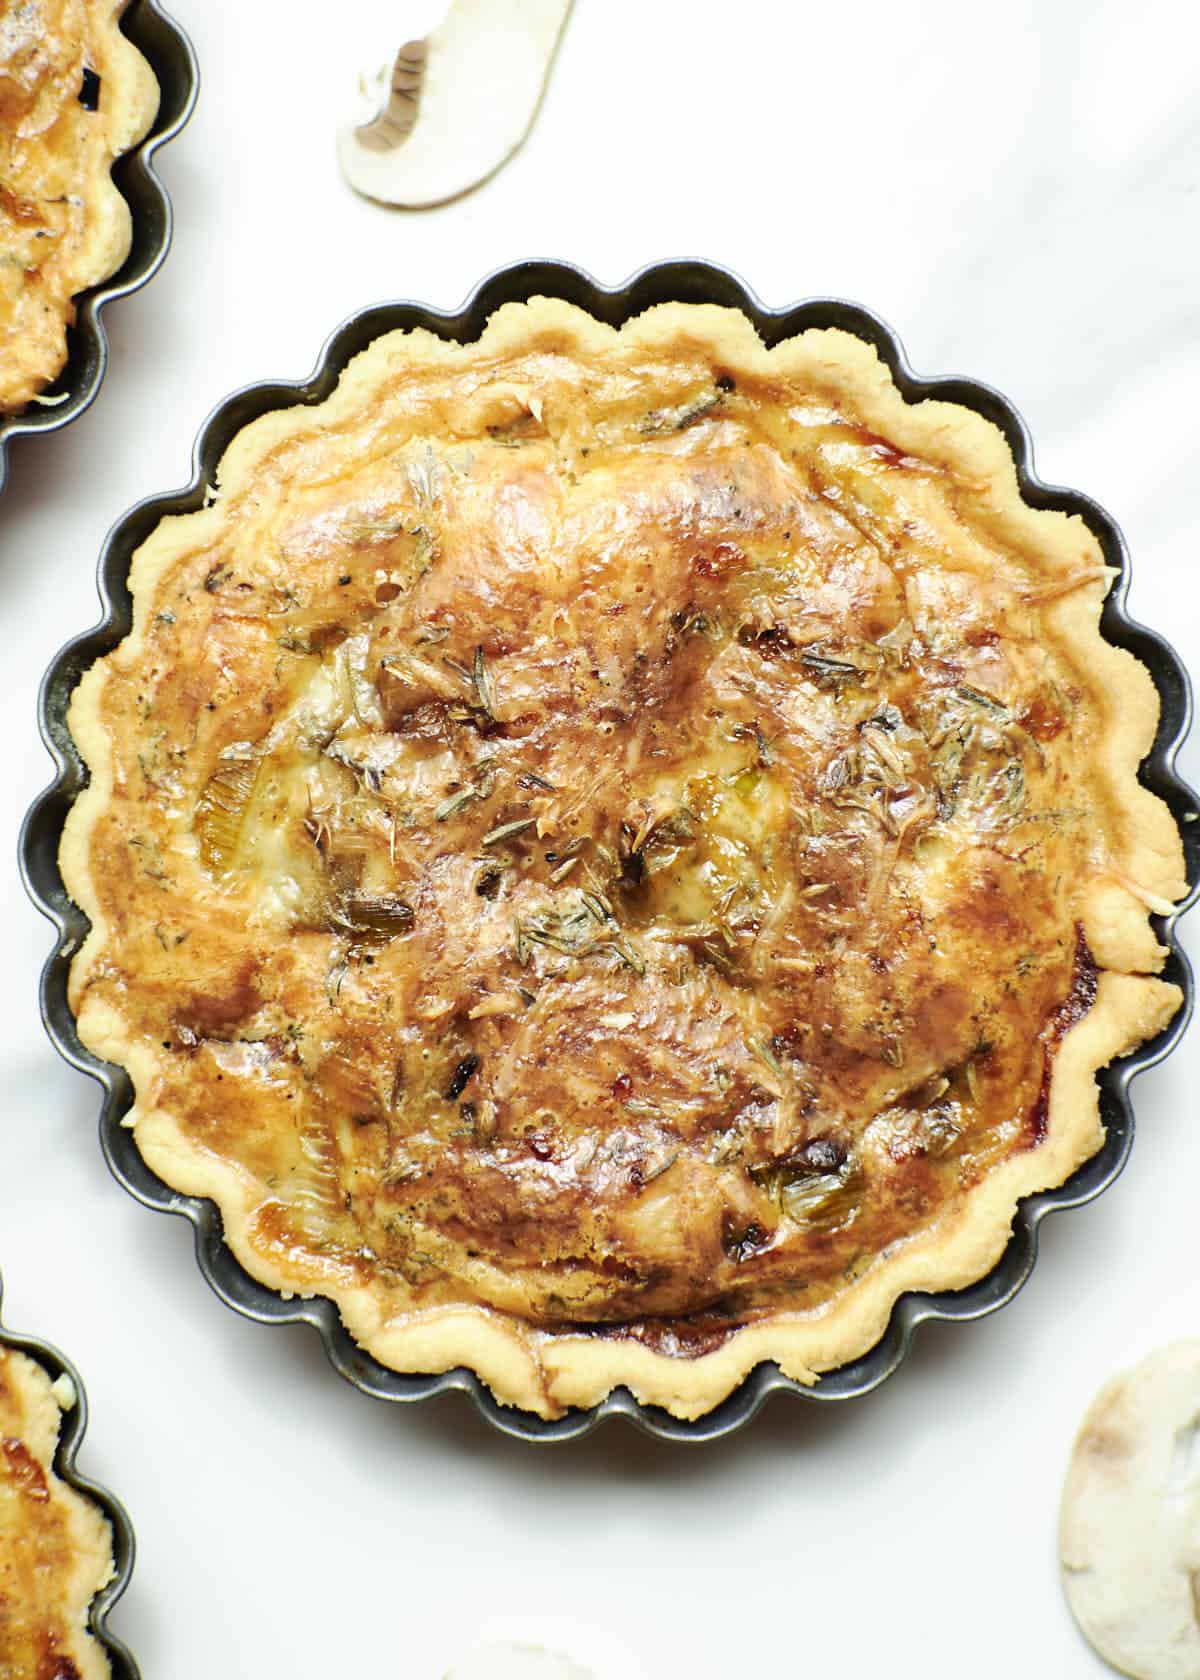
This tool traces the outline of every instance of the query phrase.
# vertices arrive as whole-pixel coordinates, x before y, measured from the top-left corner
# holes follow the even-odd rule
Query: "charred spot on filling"
[[[1043,745],[1057,738],[1066,726],[1066,719],[1060,706],[1055,705],[1047,696],[1038,694],[1020,712],[1020,722],[1033,738]]]
[[[752,650],[768,661],[780,659],[794,652],[794,645],[786,629],[776,624],[761,629],[747,624],[737,630],[737,641],[741,646]]]
[[[722,1214],[721,1235],[722,1247],[726,1255],[735,1262],[745,1261],[769,1245],[771,1239],[769,1231],[753,1219],[747,1220],[728,1209]]]
[[[626,851],[621,855],[620,878],[622,885],[629,887],[640,887],[646,879],[646,863],[642,851]]]
[[[784,1165],[802,1171],[817,1173],[836,1172],[845,1164],[847,1153],[844,1146],[830,1137],[816,1137],[805,1143],[800,1150],[785,1158]]]
[[[50,1497],[44,1469],[21,1439],[6,1437],[0,1440],[0,1451],[3,1455],[7,1480],[22,1496],[39,1503],[46,1503]]]
[[[481,1059],[475,1052],[468,1052],[456,1065],[444,1094],[446,1102],[454,1102],[459,1098],[477,1072],[481,1064]]]
[[[673,1318],[649,1317],[638,1322],[618,1326],[603,1324],[581,1324],[571,1328],[596,1338],[632,1340],[657,1352],[676,1358],[699,1358],[716,1351],[741,1327],[741,1320],[711,1310]]]

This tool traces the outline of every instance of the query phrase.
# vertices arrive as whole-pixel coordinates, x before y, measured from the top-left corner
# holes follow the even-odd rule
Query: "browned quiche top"
[[[62,1408],[76,1403],[66,1378],[53,1383],[45,1371],[26,1355],[0,1346],[0,1676],[13,1680],[102,1680],[111,1670],[102,1648],[87,1630],[87,1605],[113,1575],[111,1533],[101,1512],[60,1480],[52,1467]]]
[[[112,161],[141,137],[153,118],[158,93],[149,68],[117,28],[127,0],[0,0],[0,414],[19,411],[61,371],[66,359],[66,330],[74,318],[74,295],[112,274],[127,256],[130,240],[129,210],[110,180]]]
[[[564,304],[503,309],[477,346],[397,334],[376,342],[321,409],[268,417],[237,440],[206,510],[162,524],[135,561],[136,630],[84,680],[72,721],[95,778],[67,833],[66,877],[96,926],[71,982],[84,1039],[134,1070],[138,1142],[169,1183],[219,1196],[234,1246],[260,1277],[337,1297],[356,1335],[405,1370],[474,1358],[501,1396],[548,1412],[623,1379],[682,1412],[714,1403],[756,1353],[805,1375],[867,1346],[905,1282],[966,1282],[996,1258],[1019,1191],[1058,1181],[1099,1144],[1093,1069],[1163,1024],[1177,1008],[1147,916],[1183,890],[1179,840],[1169,814],[1134,781],[1157,711],[1149,677],[1096,630],[1108,573],[1082,522],[1023,507],[1000,434],[961,408],[903,403],[871,350],[840,332],[808,333],[768,353],[734,313],[671,305],[615,334]],[[1059,1051],[1087,1021],[1072,1088],[1055,1092]]]

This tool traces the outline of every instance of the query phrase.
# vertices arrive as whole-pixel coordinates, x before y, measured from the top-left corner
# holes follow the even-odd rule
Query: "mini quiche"
[[[88,1605],[113,1576],[112,1534],[102,1512],[56,1476],[53,1464],[62,1410],[76,1403],[68,1378],[52,1383],[45,1370],[26,1355],[0,1346],[0,1674],[18,1680],[105,1680],[111,1669],[102,1647],[87,1630]]]
[[[74,319],[74,296],[114,274],[128,254],[131,236],[129,209],[111,179],[112,162],[145,135],[156,113],[159,92],[151,70],[118,27],[127,0],[0,0],[0,415],[19,412],[62,372],[67,356],[66,331]]]
[[[233,440],[204,510],[163,520],[133,559],[133,630],[77,687],[69,723],[92,777],[64,832],[62,873],[92,925],[69,982],[81,1040],[133,1076],[131,1124],[144,1159],[173,1188],[218,1202],[231,1248],[254,1277],[288,1292],[331,1296],[360,1345],[401,1372],[471,1366],[503,1401],[552,1417],[621,1385],[684,1418],[708,1411],[763,1359],[805,1383],[877,1341],[900,1291],[965,1286],[999,1258],[1019,1196],[1060,1183],[1102,1142],[1095,1070],[1161,1030],[1181,1004],[1148,919],[1186,890],[1179,834],[1168,811],[1136,778],[1156,728],[1157,695],[1146,669],[1098,633],[1109,572],[1081,520],[1025,506],[1000,432],[963,407],[904,401],[872,348],[840,330],[812,330],[768,350],[739,311],[664,304],[615,331],[565,303],[538,299],[499,310],[474,344],[395,331],[355,358],[326,402],[260,417]]]

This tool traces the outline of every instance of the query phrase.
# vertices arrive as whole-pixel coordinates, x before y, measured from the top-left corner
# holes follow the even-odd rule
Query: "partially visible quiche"
[[[131,234],[129,209],[110,178],[113,161],[145,135],[157,110],[158,88],[149,66],[119,30],[119,18],[128,0],[0,0],[0,414],[18,412],[59,375],[67,356],[66,331],[74,319],[74,297],[115,273],[129,252]]]
[[[614,331],[567,304],[545,300],[501,308],[476,344],[394,332],[354,359],[329,400],[258,419],[228,449],[209,507],[161,523],[135,556],[133,632],[80,683],[69,722],[92,773],[64,834],[63,877],[93,926],[69,982],[83,1042],[133,1075],[133,1132],[146,1161],[175,1189],[216,1199],[237,1258],[273,1287],[333,1297],[355,1338],[404,1372],[470,1365],[508,1402],[552,1416],[621,1385],[684,1417],[703,1413],[764,1358],[806,1382],[877,1340],[900,1291],[964,1286],[996,1262],[1020,1195],[1061,1182],[1101,1144],[1095,1070],[1163,1028],[1181,1003],[1149,920],[1186,890],[1180,838],[1167,808],[1136,779],[1156,729],[1157,695],[1147,670],[1098,631],[1109,576],[1096,538],[1080,519],[1024,506],[1002,434],[961,406],[904,402],[873,349],[845,332],[812,330],[768,350],[737,311],[664,305]]]
[[[76,1403],[67,1378],[53,1383],[41,1366],[22,1353],[0,1346],[0,1676],[10,1680],[104,1680],[111,1672],[105,1652],[87,1628],[88,1605],[113,1576],[112,1538],[108,1522],[98,1508],[60,1480],[53,1468],[62,1412]]]

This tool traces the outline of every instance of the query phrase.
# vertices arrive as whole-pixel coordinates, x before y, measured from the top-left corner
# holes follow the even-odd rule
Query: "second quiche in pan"
[[[74,319],[75,296],[118,271],[130,250],[130,210],[110,175],[114,161],[144,137],[158,109],[159,89],[150,67],[119,27],[128,0],[4,0],[0,7],[0,416],[20,412],[60,373],[67,359],[67,330]]]
[[[102,1509],[61,1478],[56,1469],[62,1416],[79,1402],[70,1377],[52,1378],[36,1359],[0,1341],[0,1674],[15,1680],[112,1680],[105,1648],[88,1627],[89,1606],[115,1574],[112,1533]]]
[[[768,350],[737,310],[664,304],[615,331],[566,303],[537,299],[500,308],[478,343],[393,332],[355,358],[328,401],[255,420],[228,449],[210,507],[162,522],[135,556],[132,633],[79,684],[69,723],[92,774],[65,830],[62,873],[93,928],[72,969],[70,997],[84,1044],[132,1073],[135,1139],[148,1164],[177,1190],[215,1199],[237,1258],[270,1286],[333,1297],[355,1339],[398,1371],[474,1368],[501,1400],[551,1417],[622,1385],[683,1418],[709,1411],[762,1359],[805,1382],[874,1344],[902,1290],[958,1288],[986,1273],[1004,1248],[1018,1197],[1061,1182],[1101,1144],[1095,1070],[1160,1031],[1180,1005],[1149,920],[1185,891],[1181,842],[1170,812],[1136,780],[1158,718],[1150,675],[1098,632],[1108,573],[1082,520],[1025,506],[1002,435],[969,409],[903,399],[872,348],[840,330],[811,330]]]

